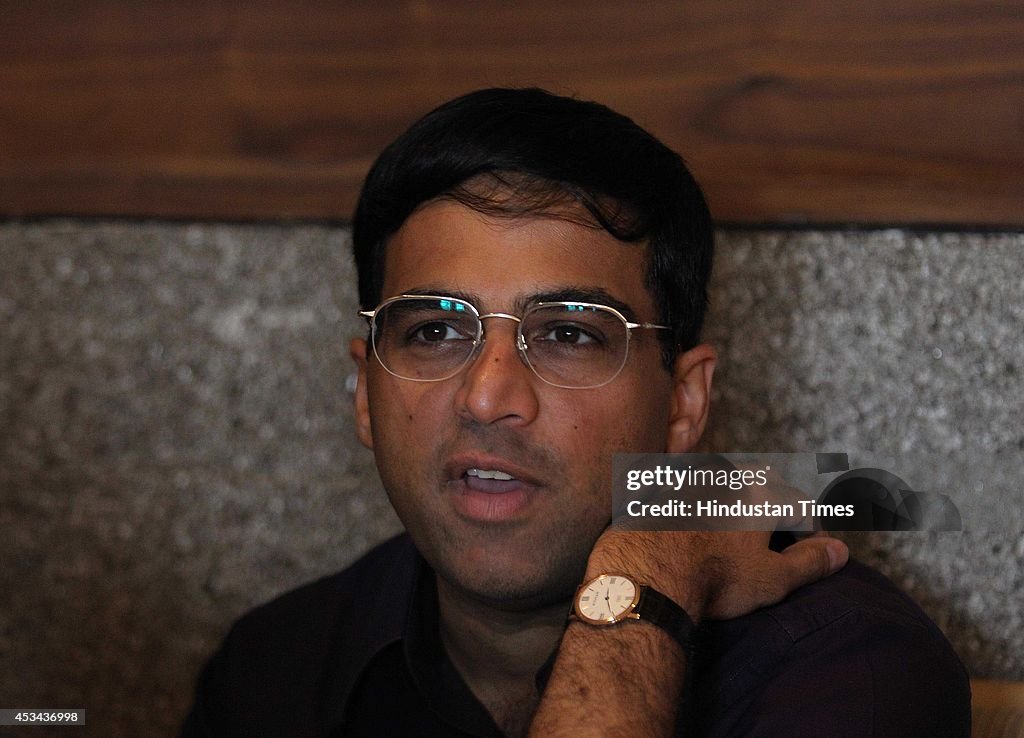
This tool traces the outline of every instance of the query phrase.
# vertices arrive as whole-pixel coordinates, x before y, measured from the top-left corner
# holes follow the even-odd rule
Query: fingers
[[[786,585],[790,591],[804,585],[821,579],[839,570],[847,563],[849,556],[848,548],[845,543],[837,539],[824,536],[812,536],[789,546],[781,554]]]

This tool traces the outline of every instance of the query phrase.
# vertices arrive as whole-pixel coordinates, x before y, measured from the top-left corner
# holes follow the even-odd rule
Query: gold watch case
[[[599,575],[579,586],[574,598],[572,614],[581,621],[593,625],[611,625],[628,620],[640,620],[640,615],[635,612],[644,586],[629,576],[621,573],[610,572]],[[601,593],[604,589],[604,607],[608,612],[601,612]]]

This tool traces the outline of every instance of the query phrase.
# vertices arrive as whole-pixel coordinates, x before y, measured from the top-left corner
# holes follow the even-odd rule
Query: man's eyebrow
[[[475,293],[459,290],[455,290],[448,288],[427,286],[422,288],[415,288],[403,291],[402,294],[413,296],[439,296],[455,298],[470,303],[479,309],[481,299],[479,295]]]
[[[631,322],[637,321],[636,312],[626,303],[618,299],[603,288],[595,286],[571,286],[543,292],[524,294],[516,298],[513,309],[520,314],[530,306],[542,302],[578,302],[599,304],[614,308],[624,315]],[[471,303],[483,312],[488,312],[482,304],[482,297],[477,293],[437,286],[428,286],[405,290],[402,294],[417,296],[442,296],[455,298]]]
[[[564,288],[552,291],[533,294],[517,298],[517,310],[523,310],[530,305],[542,302],[578,302],[599,304],[614,308],[624,315],[630,321],[634,323],[637,319],[635,311],[627,304],[611,295],[608,291],[600,287],[581,286]]]

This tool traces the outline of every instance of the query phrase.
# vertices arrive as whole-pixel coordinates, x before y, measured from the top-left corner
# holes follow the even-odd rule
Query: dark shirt
[[[232,629],[199,678],[195,702],[181,736],[501,736],[500,731],[449,661],[440,640],[434,575],[405,535],[379,546],[347,570],[292,591],[244,616]],[[690,684],[679,728],[680,735],[733,736],[969,736],[970,698],[966,672],[941,633],[913,602],[876,571],[852,561],[840,573],[796,591],[782,603],[730,621],[704,621],[691,663]]]

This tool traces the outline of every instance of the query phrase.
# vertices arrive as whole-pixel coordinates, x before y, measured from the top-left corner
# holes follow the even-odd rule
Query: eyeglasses
[[[456,375],[477,356],[485,340],[483,321],[494,318],[508,319],[517,322],[516,346],[524,363],[543,381],[560,388],[581,389],[601,387],[617,377],[626,362],[632,329],[669,330],[668,326],[630,322],[616,308],[584,302],[540,302],[532,305],[520,316],[497,312],[482,314],[469,302],[452,297],[428,295],[399,295],[385,300],[372,311],[359,311],[371,324],[371,339],[375,356],[385,370],[399,378],[422,382],[441,381]]]

